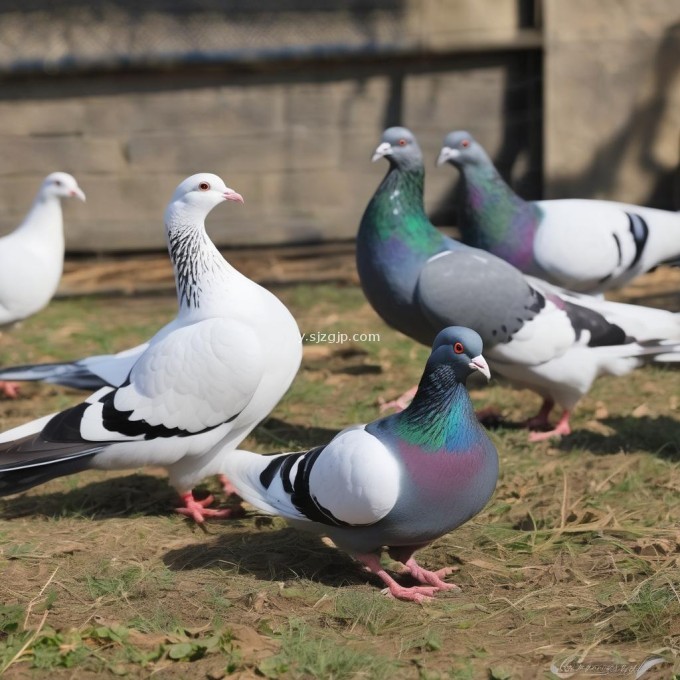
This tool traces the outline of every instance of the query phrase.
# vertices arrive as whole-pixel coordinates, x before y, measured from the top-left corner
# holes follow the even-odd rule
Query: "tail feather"
[[[57,384],[82,390],[94,391],[108,384],[99,376],[94,374],[86,367],[78,363],[48,363],[22,366],[0,369],[0,381],[41,381],[53,384]]]
[[[46,441],[38,434],[29,436],[0,445],[0,497],[20,492],[55,478],[76,473],[88,469],[92,458],[103,450],[103,446],[64,444]]]

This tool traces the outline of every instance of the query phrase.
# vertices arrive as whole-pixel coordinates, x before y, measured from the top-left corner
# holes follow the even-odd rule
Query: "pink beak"
[[[244,200],[242,196],[234,190],[228,188],[223,194],[224,199],[230,201],[234,201],[239,202],[243,204]]]
[[[79,198],[81,201],[86,202],[86,198],[84,193],[79,187],[70,191],[70,196],[73,197]]]

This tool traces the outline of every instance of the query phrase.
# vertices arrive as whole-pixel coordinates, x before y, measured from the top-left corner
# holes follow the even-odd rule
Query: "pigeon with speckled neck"
[[[179,492],[184,505],[177,510],[200,523],[207,517],[228,517],[232,511],[209,508],[212,498],[195,499],[191,489],[206,477],[220,472],[221,458],[229,455],[278,402],[292,382],[301,361],[302,343],[297,324],[288,310],[274,295],[238,272],[224,259],[206,232],[205,219],[212,209],[224,202],[243,202],[243,197],[212,173],[199,173],[184,180],[175,191],[165,211],[165,233],[174,270],[179,313],[144,345],[109,361],[105,374],[108,384],[74,407],[34,420],[0,434],[0,495],[13,494],[58,477],[90,469],[128,469],[148,465],[166,467],[172,484]]]
[[[357,266],[362,288],[375,310],[390,326],[427,345],[442,328],[455,324],[475,329],[481,335],[491,367],[519,386],[534,390],[545,399],[538,415],[526,422],[529,427],[548,429],[548,415],[556,402],[565,410],[556,428],[530,436],[535,440],[569,433],[570,412],[600,374],[623,375],[646,361],[680,361],[680,315],[657,309],[614,303],[570,292],[521,273],[518,269],[491,253],[462,244],[442,234],[429,221],[423,205],[424,172],[422,153],[413,134],[404,127],[386,129],[372,159],[386,158],[390,167],[363,214],[357,238]]]
[[[420,602],[440,591],[458,587],[441,579],[452,570],[427,571],[413,557],[414,552],[469,520],[483,509],[495,489],[498,476],[498,457],[496,449],[477,419],[465,385],[467,377],[476,370],[489,378],[489,369],[482,355],[482,341],[478,334],[468,328],[450,327],[438,333],[413,402],[403,412],[343,430],[328,444],[304,452],[263,455],[240,450],[225,458],[223,470],[242,497],[265,512],[282,516],[298,527],[329,536],[338,547],[348,552],[384,581],[393,597]],[[385,546],[393,558],[404,563],[408,573],[423,585],[404,588],[380,566],[379,555]]]
[[[497,255],[524,272],[576,291],[595,294],[626,285],[637,276],[664,262],[673,261],[680,257],[680,213],[602,200],[572,199],[525,201],[512,190],[500,175],[482,146],[467,131],[454,131],[447,135],[437,161],[438,165],[449,163],[460,171],[463,192],[459,213],[464,242]]]

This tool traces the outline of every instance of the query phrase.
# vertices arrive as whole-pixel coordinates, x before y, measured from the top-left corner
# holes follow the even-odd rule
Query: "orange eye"
[[[398,143],[399,145],[403,147],[404,146],[407,144],[407,140],[403,138],[401,138]]]
[[[204,181],[200,183],[199,184],[198,186],[201,191],[208,191],[210,188],[210,184],[207,182]]]
[[[464,148],[468,148],[470,144],[470,142],[468,139],[464,139],[463,141],[462,139],[461,146]]]
[[[462,343],[458,342],[456,342],[453,347],[454,352],[457,354],[462,354],[464,351],[464,347]]]

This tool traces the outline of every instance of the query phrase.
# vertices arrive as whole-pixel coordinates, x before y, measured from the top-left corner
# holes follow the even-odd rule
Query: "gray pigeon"
[[[481,355],[482,343],[478,334],[468,328],[453,327],[442,330],[436,338],[413,402],[403,412],[343,430],[327,444],[304,452],[263,455],[239,450],[224,459],[223,469],[243,498],[265,512],[283,516],[295,526],[329,536],[337,546],[353,556],[384,581],[392,597],[420,602],[440,591],[458,587],[441,579],[452,570],[427,571],[416,562],[413,553],[470,519],[483,509],[495,489],[498,476],[498,457],[496,449],[477,419],[464,383],[473,370],[489,376],[489,368]],[[399,584],[380,566],[380,554],[385,545],[393,558],[403,563],[409,575],[424,585],[405,587]]]
[[[566,199],[531,202],[518,197],[501,177],[483,148],[467,131],[453,131],[446,136],[437,164],[449,163],[460,169],[463,189],[460,222],[465,243],[488,251],[509,262],[522,271],[575,291],[597,294],[626,285],[636,277],[664,262],[670,262],[680,257],[680,213],[603,200]]]
[[[443,235],[432,225],[424,211],[423,198],[424,172],[422,154],[413,133],[402,127],[387,128],[372,160],[386,158],[390,168],[365,210],[357,237],[357,267],[363,290],[377,313],[392,327],[422,343],[429,344],[440,329],[453,324],[474,328],[481,336],[492,368],[518,386],[532,389],[545,399],[538,415],[526,422],[532,428],[549,428],[548,415],[556,402],[565,410],[556,427],[545,432],[531,434],[532,441],[570,433],[570,412],[600,374],[623,375],[647,360],[680,361],[680,316],[666,311],[611,302],[569,292],[523,274],[507,262],[487,252],[460,243]]]

